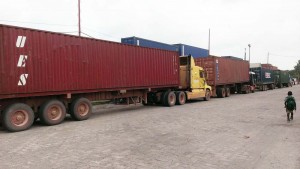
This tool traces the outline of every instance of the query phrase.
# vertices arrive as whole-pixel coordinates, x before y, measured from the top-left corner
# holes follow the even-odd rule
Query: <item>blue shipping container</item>
[[[135,37],[126,37],[128,38],[123,38],[121,39],[121,43],[126,44],[135,45],[145,47],[161,49],[165,50],[174,51],[178,51],[178,50],[177,46],[172,45],[159,42],[154,41],[141,38]]]
[[[209,53],[208,50],[201,48],[196,47],[183,44],[174,44],[174,46],[177,46],[179,51],[179,55],[183,56],[184,55],[191,55],[195,58],[204,57],[208,57]]]

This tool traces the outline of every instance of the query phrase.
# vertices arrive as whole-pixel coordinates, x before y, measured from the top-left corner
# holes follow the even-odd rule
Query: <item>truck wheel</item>
[[[267,85],[263,85],[263,91],[267,91]]]
[[[226,96],[226,92],[224,88],[222,87],[218,88],[217,89],[217,96],[220,98],[224,98]]]
[[[186,96],[184,92],[180,91],[178,92],[176,92],[176,103],[177,105],[181,105],[185,104],[186,100]]]
[[[210,90],[206,90],[205,96],[204,100],[207,101],[209,101],[211,97],[210,92]]]
[[[226,97],[230,97],[230,88],[228,86],[226,89],[226,95],[225,93]]]
[[[52,100],[45,102],[41,107],[39,111],[39,117],[42,123],[46,124],[47,125],[56,125],[61,123],[64,119],[66,115],[66,109],[62,102],[61,102],[57,100]]]
[[[3,111],[2,122],[3,127],[10,131],[14,132],[21,131],[25,130],[31,127],[34,121],[34,113],[32,109],[27,105],[22,103],[16,103],[9,106]]]
[[[90,116],[92,112],[92,106],[90,101],[86,98],[80,98],[76,99],[71,103],[70,112],[71,117],[75,120],[81,121],[82,120],[87,120]]]
[[[167,105],[166,104],[165,101],[166,99],[164,98],[168,96],[165,96],[170,92],[166,91],[162,93],[160,99],[161,97],[160,101],[163,106]]]
[[[166,103],[163,105],[170,107],[175,105],[176,101],[176,96],[174,92],[172,91],[170,92],[166,92],[164,99],[164,103]]]

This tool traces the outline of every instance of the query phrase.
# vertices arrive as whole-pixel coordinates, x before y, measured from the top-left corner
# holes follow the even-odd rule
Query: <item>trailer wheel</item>
[[[27,105],[22,103],[16,103],[9,106],[3,111],[2,122],[3,127],[10,131],[14,132],[21,131],[25,130],[31,127],[34,121],[34,113],[32,109]]]
[[[163,105],[170,107],[175,105],[176,101],[176,96],[174,92],[172,91],[168,92],[167,91],[164,98],[164,102],[165,104]]]
[[[79,99],[75,99],[71,104],[70,110],[70,114],[72,118],[79,121],[83,120],[87,120],[90,116],[92,112],[92,106],[90,101],[86,98],[77,98]]]
[[[186,100],[186,96],[184,92],[180,91],[176,92],[176,103],[177,105],[181,105],[185,104]]]
[[[226,96],[226,92],[224,88],[222,87],[218,88],[217,89],[217,96],[220,98],[224,98]]]
[[[51,101],[46,101],[41,107],[39,111],[39,117],[42,123],[46,124],[47,125],[56,125],[61,123],[64,119],[66,115],[66,109],[62,102],[61,102],[57,100],[49,100]]]
[[[228,86],[226,89],[226,97],[230,97],[230,88]]]
[[[210,90],[206,90],[205,96],[204,100],[207,101],[209,101],[211,97]]]

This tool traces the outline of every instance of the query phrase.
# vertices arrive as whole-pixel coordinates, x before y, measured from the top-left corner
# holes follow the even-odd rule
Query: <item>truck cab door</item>
[[[200,76],[200,80],[199,78],[200,83],[200,87],[198,88],[204,88],[206,83],[205,76],[205,72],[202,70],[199,71]]]
[[[196,66],[190,71],[192,71],[191,76],[191,88],[193,89],[197,89],[204,88],[205,82],[204,71],[200,70],[200,68]]]

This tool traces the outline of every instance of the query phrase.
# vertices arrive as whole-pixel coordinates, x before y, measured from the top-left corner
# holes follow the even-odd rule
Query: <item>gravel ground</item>
[[[68,116],[62,124],[55,126],[44,126],[37,122],[30,130],[14,133],[8,133],[0,126],[0,169],[19,168],[37,169],[50,168],[77,169],[94,168],[122,169],[127,168],[164,169],[168,168],[223,169],[300,169],[300,114],[296,112],[293,121],[287,123],[283,102],[288,90],[292,90],[300,106],[300,84],[290,88],[285,88],[250,94],[232,95],[228,98],[222,99],[215,98],[208,101],[193,101],[181,106],[168,107],[152,106],[126,106],[104,105],[94,106],[94,113],[88,121],[75,122]]]

